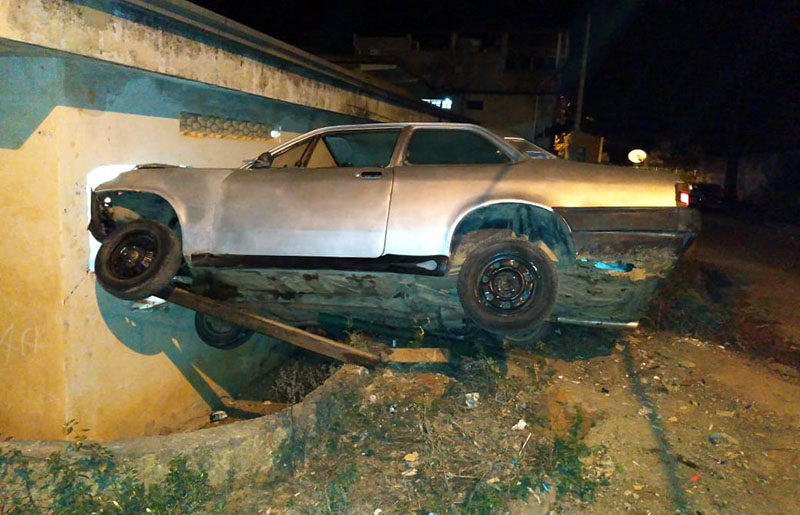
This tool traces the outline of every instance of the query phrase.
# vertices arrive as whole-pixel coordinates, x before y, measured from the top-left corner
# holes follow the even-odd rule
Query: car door
[[[326,133],[299,143],[274,157],[271,168],[236,171],[225,180],[215,223],[213,253],[224,255],[376,258],[383,254],[393,175],[391,159],[400,131],[396,129],[368,129]]]
[[[452,223],[465,207],[478,205],[497,196],[514,167],[512,156],[480,132],[470,128],[422,127],[411,132],[402,161],[402,166],[396,166],[385,252],[389,254],[427,256],[448,254],[448,238]]]

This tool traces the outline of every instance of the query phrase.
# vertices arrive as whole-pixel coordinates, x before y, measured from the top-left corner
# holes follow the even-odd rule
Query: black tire
[[[514,336],[535,331],[548,320],[556,299],[558,288],[558,277],[554,264],[541,248],[526,240],[505,235],[484,240],[484,245],[475,245],[468,251],[458,276],[458,292],[462,306],[467,316],[481,328],[497,334]]]
[[[195,316],[195,328],[198,335],[206,344],[219,349],[228,350],[238,347],[247,342],[254,333],[253,331],[196,311]]]
[[[161,223],[147,219],[140,219],[128,223],[115,230],[105,238],[95,260],[95,269],[97,280],[106,291],[123,300],[138,300],[163,292],[168,289],[183,260],[180,240],[173,231]]]
[[[553,324],[550,322],[542,322],[526,330],[514,332],[502,335],[503,341],[519,346],[529,346],[544,340],[546,340],[553,334],[554,330]]]

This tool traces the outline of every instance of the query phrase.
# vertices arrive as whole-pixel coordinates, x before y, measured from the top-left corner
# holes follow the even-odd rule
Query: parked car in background
[[[534,159],[557,159],[557,156],[547,151],[546,150],[522,137],[507,136],[503,138],[521,152]]]
[[[120,299],[137,299],[165,291],[176,275],[193,276],[229,269],[252,271],[245,277],[225,276],[240,293],[258,273],[273,285],[280,271],[315,270],[275,288],[287,290],[303,281],[303,295],[329,292],[342,284],[323,284],[325,271],[349,270],[361,273],[339,277],[369,288],[377,303],[382,294],[377,282],[388,277],[401,287],[390,299],[411,303],[417,312],[435,304],[461,310],[462,317],[492,333],[515,336],[531,334],[547,321],[629,327],[636,324],[657,281],[669,271],[698,230],[696,213],[679,202],[676,175],[552,159],[528,159],[514,143],[476,125],[445,123],[396,123],[328,127],[311,131],[260,155],[247,169],[149,168],[129,171],[95,189],[90,230],[102,243],[95,265],[98,283]],[[412,284],[391,273],[428,277],[426,303],[413,301]],[[355,294],[355,287],[342,287],[336,302]],[[284,290],[279,299],[300,302],[302,295],[288,296]]]

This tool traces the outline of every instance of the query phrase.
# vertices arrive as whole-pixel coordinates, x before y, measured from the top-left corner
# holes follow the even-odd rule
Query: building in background
[[[604,153],[604,148],[605,138],[601,136],[596,136],[588,133],[575,131],[554,135],[554,150],[558,156],[567,160],[594,163],[602,163],[608,161],[608,155]]]
[[[357,73],[368,74],[396,88],[403,88],[413,96],[507,134],[519,135],[548,148],[552,148],[552,128],[556,111],[562,69],[569,55],[570,40],[568,31],[534,29],[518,33],[505,32],[496,36],[467,37],[452,32],[448,43],[423,45],[410,35],[403,37],[366,37],[353,35],[353,55],[325,56],[329,60]]]

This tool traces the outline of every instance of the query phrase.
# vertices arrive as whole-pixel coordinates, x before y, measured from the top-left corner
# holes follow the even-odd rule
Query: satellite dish
[[[644,162],[647,157],[647,153],[641,149],[632,149],[628,154],[628,158],[632,163],[637,164]]]

